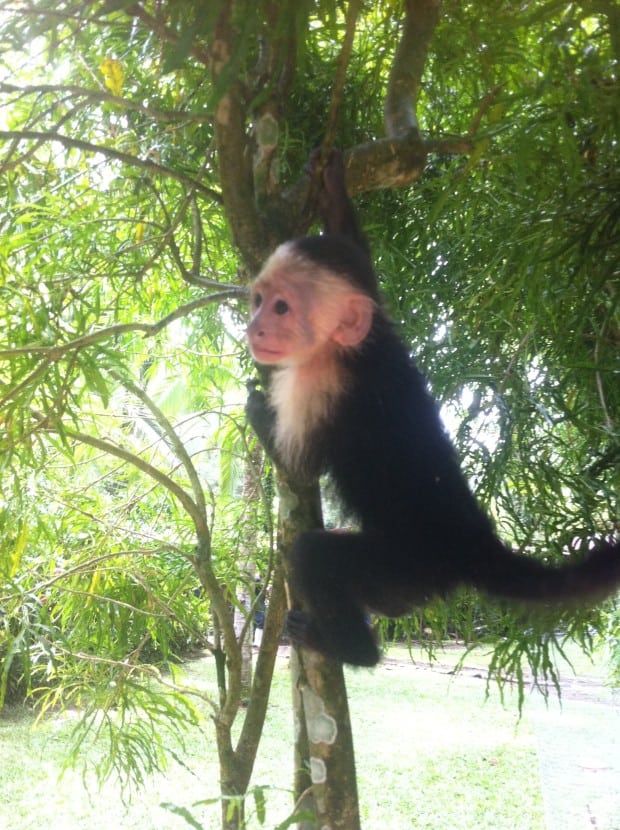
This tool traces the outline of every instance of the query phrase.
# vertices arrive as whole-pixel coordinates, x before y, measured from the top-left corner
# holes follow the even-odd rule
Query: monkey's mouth
[[[282,359],[283,355],[281,351],[264,348],[251,345],[251,352],[253,357],[257,362],[266,364],[277,363]]]

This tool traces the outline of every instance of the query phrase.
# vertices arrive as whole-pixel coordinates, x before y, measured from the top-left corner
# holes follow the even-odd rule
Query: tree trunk
[[[234,625],[235,633],[239,641],[241,650],[241,701],[246,703],[251,692],[252,676],[252,625],[250,620],[253,598],[248,585],[253,583],[253,574],[248,566],[244,574],[246,584],[238,588],[236,597],[237,601],[234,611]]]
[[[359,830],[360,824],[353,741],[346,688],[342,665],[307,649],[294,649],[291,660],[294,711],[297,724],[301,724],[296,735],[295,748],[296,784],[298,796],[298,807],[306,807],[315,813],[316,823],[302,822],[299,826],[304,830],[316,828],[335,830]]]
[[[305,830],[359,830],[360,825],[353,744],[346,689],[342,665],[308,649],[299,649],[292,647],[291,652],[291,666],[294,716],[296,727],[294,759],[295,765],[295,794],[297,810],[304,809],[315,813],[315,822],[304,821],[300,826]],[[319,485],[303,486],[280,477],[280,502],[279,545],[280,551],[288,551],[295,537],[301,530],[322,525]],[[296,597],[290,596],[291,605],[296,606]]]

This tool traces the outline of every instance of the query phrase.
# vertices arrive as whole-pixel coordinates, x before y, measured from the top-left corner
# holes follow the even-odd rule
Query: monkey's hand
[[[318,194],[318,202],[320,211],[326,224],[336,225],[341,219],[341,214],[348,210],[349,200],[346,189],[345,178],[344,156],[340,150],[334,148],[330,149],[325,159],[322,159],[322,150],[319,146],[313,150],[306,166],[307,173],[311,176],[321,176]],[[341,232],[340,228],[332,227],[331,232],[337,233]]]
[[[341,206],[341,208],[353,211],[346,188],[344,156],[341,150],[332,148],[329,152],[322,174],[323,179],[324,197],[329,203]]]
[[[289,610],[287,614],[285,630],[292,642],[319,652],[330,658],[353,665],[370,667],[376,665],[380,658],[380,654],[373,635],[367,626],[359,631],[348,630],[346,625],[342,625],[328,632],[311,614],[300,610]],[[325,636],[329,634],[334,636]]]
[[[266,394],[257,388],[259,381],[254,379],[247,382],[246,386],[248,393],[245,410],[248,421],[262,444],[271,458],[275,459],[275,429],[276,415],[274,409],[270,406]]]
[[[346,183],[344,156],[341,150],[334,148],[330,149],[327,155],[323,160],[321,148],[316,148],[311,154],[305,169],[310,176],[320,176],[320,184],[317,195],[317,202],[326,233],[343,236],[355,243],[370,257],[370,251],[368,242],[358,223],[355,211],[347,192]]]

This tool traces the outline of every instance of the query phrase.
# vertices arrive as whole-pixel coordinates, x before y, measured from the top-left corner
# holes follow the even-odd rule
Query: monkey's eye
[[[252,301],[253,305],[255,308],[259,308],[262,303],[262,296],[259,292],[253,295]]]
[[[285,314],[289,311],[289,306],[287,302],[281,299],[275,302],[274,307],[274,311],[277,315],[281,316]]]

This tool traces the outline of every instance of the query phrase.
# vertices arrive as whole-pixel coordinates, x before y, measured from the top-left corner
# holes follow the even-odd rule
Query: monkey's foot
[[[286,624],[286,633],[295,644],[315,650],[329,657],[351,665],[371,667],[378,663],[380,655],[373,635],[368,626],[348,628],[344,625],[327,629],[323,627],[307,612],[293,610],[288,612]]]

